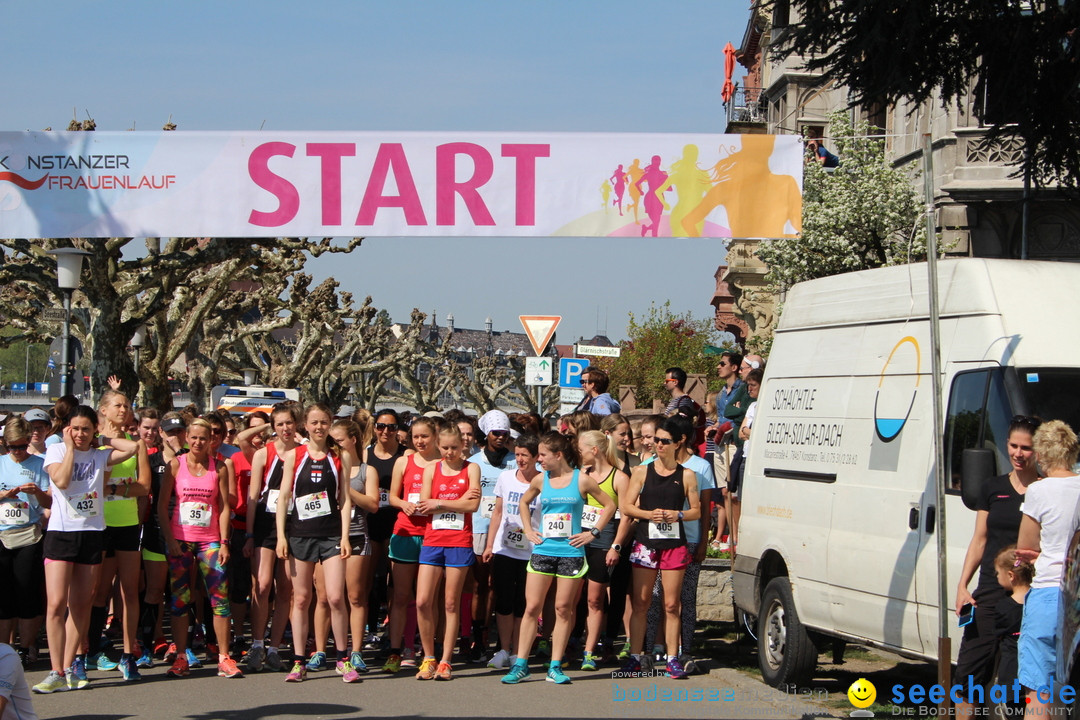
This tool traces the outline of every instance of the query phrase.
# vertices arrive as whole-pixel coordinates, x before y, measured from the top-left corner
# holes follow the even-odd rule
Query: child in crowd
[[[999,601],[995,608],[995,633],[1001,637],[997,684],[1010,688],[1017,677],[1018,667],[1017,644],[1020,632],[1025,598],[1030,588],[1034,575],[1034,566],[1030,563],[1016,558],[1016,545],[1009,545],[1000,551],[994,560],[998,583],[1011,594]],[[1012,715],[1022,715],[1026,704],[1022,703],[1009,703]]]

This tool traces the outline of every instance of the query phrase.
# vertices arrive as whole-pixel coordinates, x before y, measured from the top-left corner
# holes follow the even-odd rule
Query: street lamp
[[[64,317],[62,341],[60,391],[61,396],[69,394],[71,388],[69,359],[70,351],[71,300],[74,289],[79,288],[83,257],[92,254],[86,251],[74,248],[58,248],[47,252],[56,256],[57,268],[57,282],[63,296]]]
[[[141,393],[141,381],[139,378],[139,364],[141,347],[145,344],[147,329],[144,324],[139,324],[135,330],[131,339],[130,344],[134,351],[134,369],[138,389],[136,393],[135,401],[137,407],[139,404],[139,396]]]

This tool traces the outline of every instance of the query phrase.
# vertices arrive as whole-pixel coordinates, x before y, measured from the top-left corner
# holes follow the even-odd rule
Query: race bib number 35
[[[206,528],[210,526],[212,514],[211,508],[208,504],[200,502],[182,502],[180,505],[180,524],[184,526]]]
[[[569,538],[571,534],[572,524],[570,513],[548,513],[543,515],[543,537],[552,539],[563,538]]]

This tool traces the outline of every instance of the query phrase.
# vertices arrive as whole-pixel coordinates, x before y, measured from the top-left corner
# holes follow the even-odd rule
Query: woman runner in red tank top
[[[438,445],[442,460],[428,466],[424,473],[419,510],[432,516],[420,554],[420,565],[417,582],[417,616],[424,653],[424,659],[417,674],[418,679],[451,680],[451,659],[459,632],[461,592],[475,558],[472,548],[472,514],[480,507],[480,467],[463,459],[463,438],[457,425],[448,423],[439,430]],[[445,571],[444,598],[445,622],[442,659],[435,667],[435,630],[437,621],[434,602]]]

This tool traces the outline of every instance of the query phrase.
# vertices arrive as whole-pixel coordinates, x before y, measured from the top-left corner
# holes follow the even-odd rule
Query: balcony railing
[[[746,123],[765,123],[767,119],[766,106],[761,100],[762,88],[736,86],[735,92],[729,101],[725,103],[727,111],[727,120],[728,124],[739,122]]]

